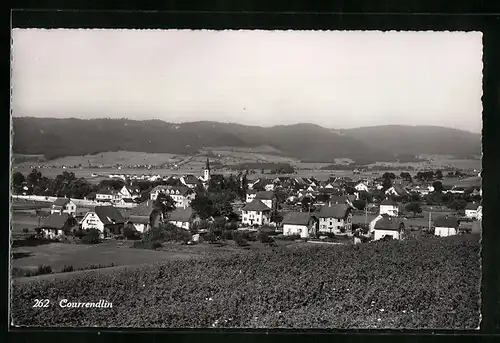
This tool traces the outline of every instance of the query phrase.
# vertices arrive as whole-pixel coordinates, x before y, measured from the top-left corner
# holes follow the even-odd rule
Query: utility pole
[[[430,233],[431,231],[431,220],[432,212],[429,212],[429,222],[428,227],[429,225],[428,229]]]
[[[367,207],[368,203],[366,201],[365,208],[365,227],[367,224]]]

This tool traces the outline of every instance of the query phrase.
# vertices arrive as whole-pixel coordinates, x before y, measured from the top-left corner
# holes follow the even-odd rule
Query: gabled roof
[[[53,205],[57,206],[61,206],[62,207],[66,205],[66,204],[70,202],[70,199],[66,198],[60,198],[56,199],[53,203]]]
[[[184,176],[184,182],[187,184],[198,184],[199,182],[199,181],[194,175],[190,174]]]
[[[480,205],[477,203],[471,202],[466,205],[465,210],[477,210]]]
[[[399,231],[400,227],[402,223],[401,221],[395,218],[393,218],[389,216],[383,216],[382,218],[376,221],[374,228],[376,230],[390,230]]]
[[[124,217],[122,215],[115,207],[111,206],[98,206],[96,207],[95,207],[94,211],[99,218],[103,223],[104,225],[120,223],[124,223],[125,221]]]
[[[149,200],[148,200],[144,202],[137,205],[137,206],[127,210],[125,213],[125,216],[131,216],[129,217],[136,216],[150,216],[153,210],[153,201]]]
[[[330,198],[330,202],[333,204],[344,204],[348,201],[348,197],[346,196],[331,196]]]
[[[440,217],[435,220],[434,221],[434,226],[437,227],[454,228],[458,228],[459,224],[459,223],[458,219],[451,217]]]
[[[257,193],[255,199],[270,200],[272,200],[274,197],[274,192],[270,191],[261,191]]]
[[[282,222],[283,224],[294,225],[308,225],[311,218],[311,217],[310,213],[304,212],[289,212],[285,214],[284,214]]]
[[[254,199],[249,203],[245,205],[242,209],[244,211],[270,211],[271,209],[267,206],[260,200],[258,199]]]
[[[112,195],[112,192],[110,190],[106,189],[103,190],[99,191],[98,190],[97,194]]]
[[[380,204],[381,205],[387,205],[398,206],[397,202],[390,198],[387,198],[383,200]]]
[[[321,208],[317,215],[320,218],[336,218],[341,219],[345,218],[350,208],[350,206],[346,204],[336,204],[329,206],[325,206]]]
[[[40,227],[47,228],[61,229],[73,218],[67,214],[51,214],[44,220],[42,225]]]
[[[127,218],[127,222],[130,222],[134,224],[149,224],[150,220],[150,217],[148,216],[130,216]]]
[[[187,222],[191,219],[193,215],[193,211],[191,207],[189,207],[184,209],[182,208],[175,209],[173,212],[171,212],[168,218],[168,221],[176,221]]]

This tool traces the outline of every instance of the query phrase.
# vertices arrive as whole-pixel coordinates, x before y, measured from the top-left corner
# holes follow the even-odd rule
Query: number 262
[[[33,308],[44,308],[49,307],[50,301],[47,299],[35,299],[35,304],[34,302]]]

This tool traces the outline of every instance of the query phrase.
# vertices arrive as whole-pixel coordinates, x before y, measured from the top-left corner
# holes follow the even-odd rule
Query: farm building
[[[380,204],[380,208],[379,213],[380,215],[387,214],[391,216],[398,216],[399,212],[399,207],[398,203],[393,200],[388,198],[388,199],[383,200]]]
[[[61,238],[65,236],[67,232],[77,225],[76,219],[70,215],[66,213],[60,214],[50,214],[43,222],[40,227],[45,237],[49,239],[54,239]]]
[[[133,224],[137,231],[143,232],[149,228],[150,224],[150,217],[153,211],[153,202],[149,200],[133,208],[125,212],[124,211],[124,216],[127,220],[127,223],[130,222]]]
[[[319,232],[327,232],[336,234],[345,233],[350,233],[352,229],[352,218],[351,207],[346,204],[334,204],[334,205],[322,207],[319,211],[313,215],[319,219]]]
[[[398,185],[394,185],[385,191],[386,196],[387,195],[404,196],[409,194],[409,192],[402,187]]]
[[[67,198],[57,198],[53,203],[51,207],[51,214],[61,214],[65,213],[70,214],[74,216],[76,215],[76,205],[74,202]]]
[[[120,234],[124,226],[125,220],[121,213],[113,206],[96,206],[94,211],[90,211],[86,214],[82,220],[81,225],[83,230],[93,229],[97,229],[101,232],[104,237],[108,236],[110,234]]]
[[[309,213],[303,212],[289,212],[284,214],[282,223],[283,225],[283,235],[299,235],[303,238],[307,238],[311,234],[315,227],[315,221],[313,217]]]
[[[453,235],[455,235],[458,233],[459,223],[458,219],[450,217],[445,216],[443,217],[438,218],[434,221],[434,225],[435,229],[434,233],[436,236],[445,237]]]
[[[185,186],[156,186],[150,193],[150,200],[156,200],[159,194],[162,193],[167,195],[171,197],[175,202],[176,208],[187,208],[195,197],[195,192],[189,188]]]
[[[105,202],[111,202],[113,199],[113,193],[109,190],[102,190],[97,193],[96,194],[95,199],[96,201]]]
[[[468,203],[465,208],[465,217],[474,219],[478,219],[478,211],[482,210],[479,208],[481,207],[479,203],[471,202],[472,203]]]
[[[189,208],[179,208],[170,213],[169,217],[168,218],[168,222],[176,226],[184,229],[189,230],[194,215],[193,211],[191,207],[187,207]]]
[[[404,228],[404,224],[399,220],[389,215],[385,214],[373,220],[375,221],[373,228],[370,228],[370,232],[373,236],[374,241],[390,237],[390,238],[395,239],[400,239],[402,231]]]
[[[242,209],[242,223],[248,225],[264,225],[269,224],[270,220],[271,208],[266,205],[260,200],[255,199],[253,201],[245,205]]]

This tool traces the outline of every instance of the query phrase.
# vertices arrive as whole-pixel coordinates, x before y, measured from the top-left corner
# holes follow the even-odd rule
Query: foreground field
[[[476,329],[479,323],[479,289],[480,281],[479,250],[479,236],[459,236],[458,237],[386,242],[346,246],[328,246],[310,245],[294,248],[276,248],[269,251],[234,255],[213,259],[174,261],[132,269],[121,269],[102,274],[88,273],[61,280],[45,280],[29,283],[14,281],[12,291],[12,320],[15,325],[70,327],[82,326],[119,327],[257,327],[330,328],[425,328]],[[97,302],[103,299],[112,303],[112,308],[63,308],[58,305],[63,298],[73,302]],[[49,299],[49,308],[33,308],[34,299]]]

